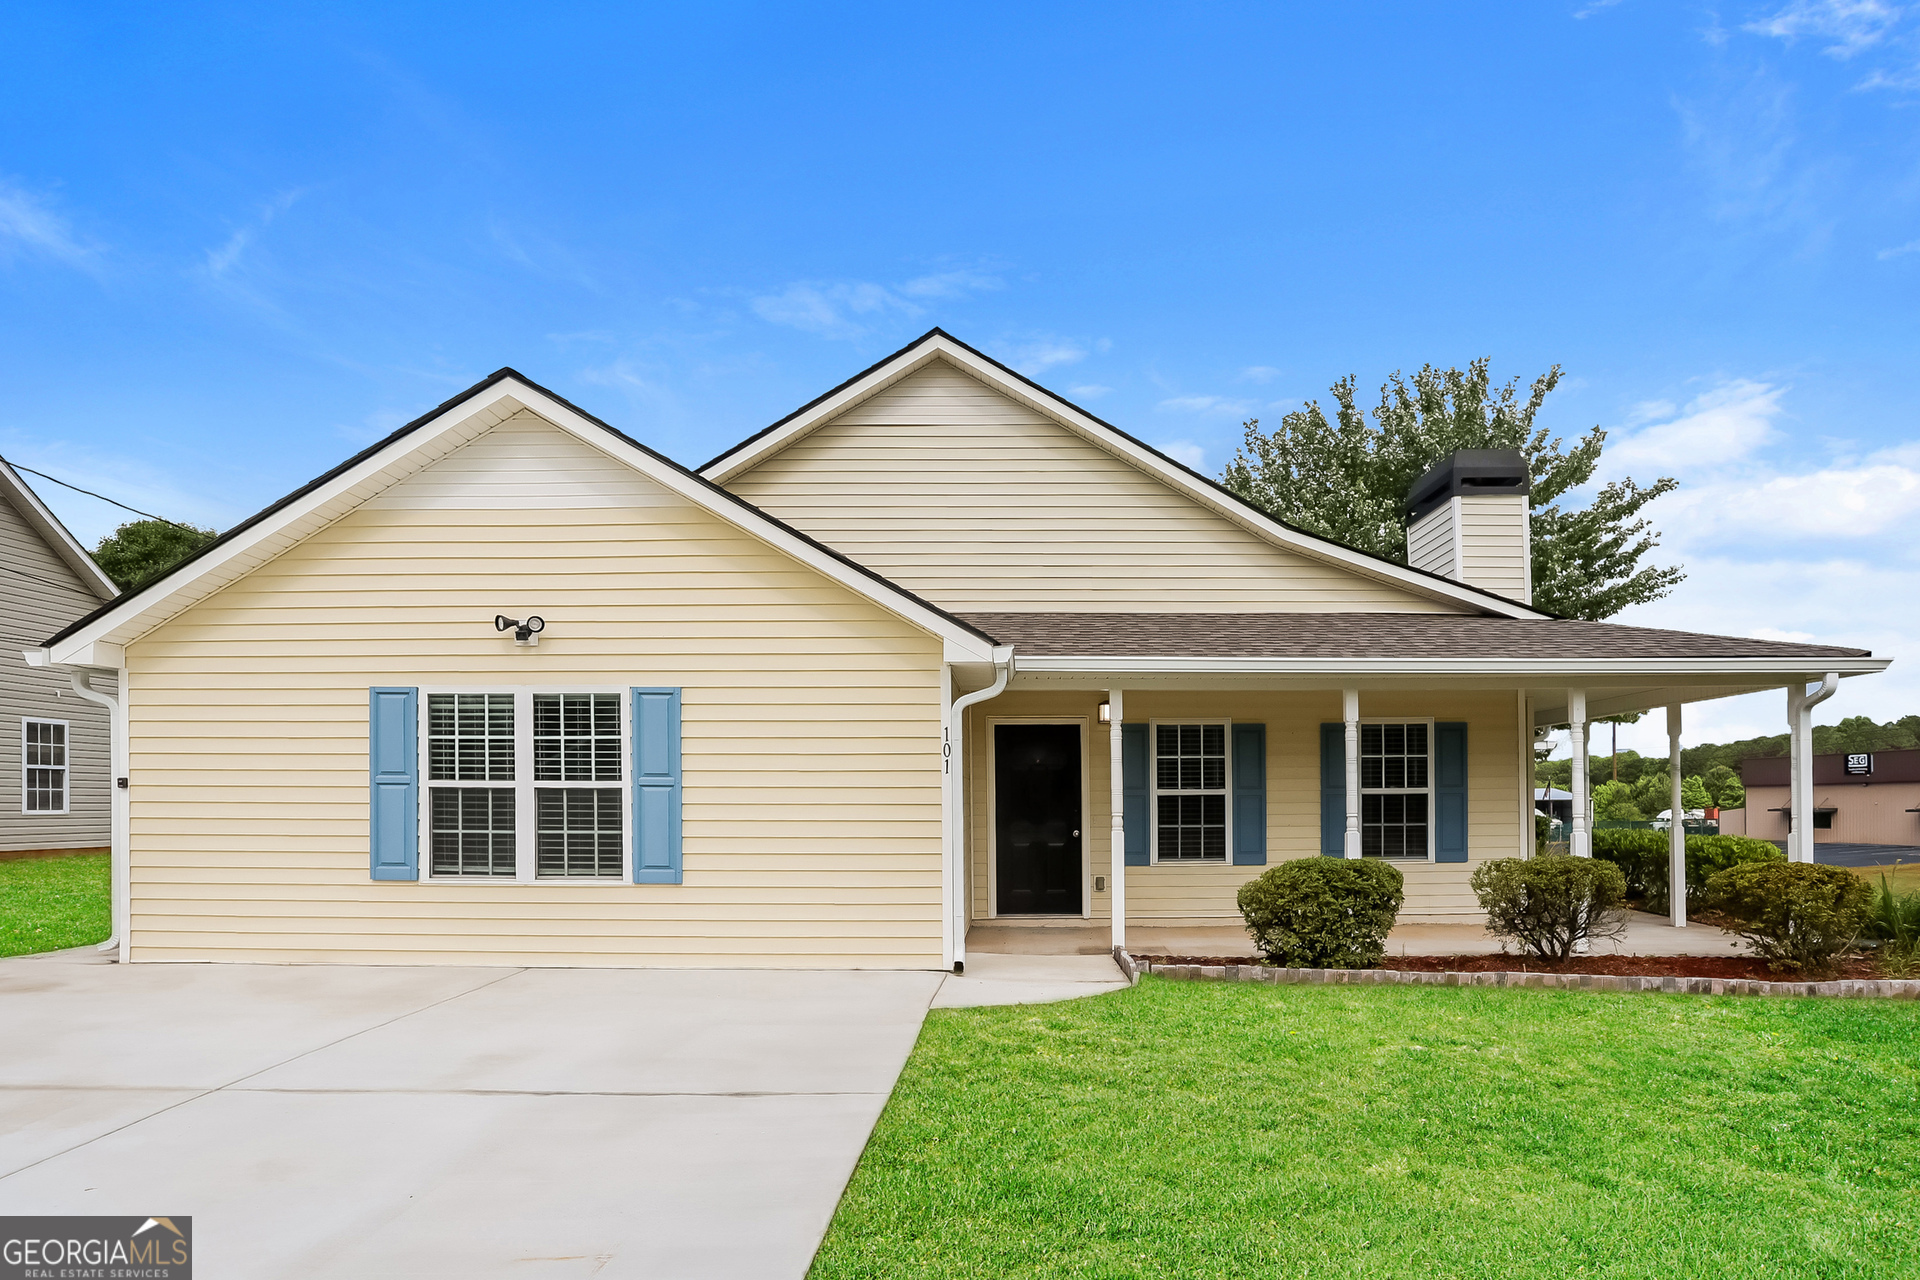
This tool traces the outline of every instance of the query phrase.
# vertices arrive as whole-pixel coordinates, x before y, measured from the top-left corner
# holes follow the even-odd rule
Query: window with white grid
[[[1227,824],[1229,776],[1226,721],[1153,724],[1152,784],[1154,861],[1159,862],[1222,862],[1226,860],[1228,840]]]
[[[68,812],[69,802],[68,722],[24,718],[22,739],[23,783],[22,811],[26,813],[59,814]]]
[[[617,692],[427,692],[424,738],[427,773],[426,835],[432,877],[504,880],[618,880],[624,875],[627,825],[625,698]]]
[[[1425,860],[1429,858],[1431,823],[1431,724],[1420,722],[1363,722],[1360,726],[1361,851],[1364,857]]]

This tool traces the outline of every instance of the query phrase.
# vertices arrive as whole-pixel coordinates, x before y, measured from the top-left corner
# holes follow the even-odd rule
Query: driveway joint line
[[[527,971],[522,967],[511,969],[496,978],[399,1014],[382,1022],[356,1030],[327,1043],[295,1054],[284,1060],[267,1065],[224,1084],[211,1087],[66,1148],[0,1174],[1,1181],[119,1133],[178,1108],[233,1087],[256,1076],[372,1031],[380,1029],[430,1009],[484,989]]]

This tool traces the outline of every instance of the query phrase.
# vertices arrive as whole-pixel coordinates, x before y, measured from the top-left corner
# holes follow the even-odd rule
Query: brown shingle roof
[[[1616,659],[1621,658],[1769,658],[1869,657],[1868,650],[1691,633],[1593,622],[1408,613],[1099,614],[1081,613],[972,613],[959,615],[964,622],[1031,656],[1171,657]]]

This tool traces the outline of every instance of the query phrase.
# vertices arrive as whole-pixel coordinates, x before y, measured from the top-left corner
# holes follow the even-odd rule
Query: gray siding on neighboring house
[[[66,672],[29,668],[20,654],[102,603],[68,563],[54,551],[5,495],[0,493],[0,608],[4,608],[4,625],[0,627],[0,851],[108,846],[110,797],[108,719],[105,709],[75,696]],[[22,758],[23,722],[30,718],[68,722],[68,813],[24,813]]]

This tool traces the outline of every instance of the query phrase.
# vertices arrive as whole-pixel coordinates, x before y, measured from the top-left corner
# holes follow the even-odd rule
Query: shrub
[[[1872,917],[1867,928],[1880,942],[1879,957],[1883,974],[1890,977],[1908,976],[1920,966],[1920,891],[1895,894],[1884,872],[1880,875],[1880,889],[1874,896]]]
[[[1593,856],[1613,862],[1625,873],[1628,897],[1644,897],[1646,910],[1663,915],[1669,910],[1669,834],[1658,830],[1599,830],[1592,833]],[[1686,835],[1687,906],[1690,914],[1703,908],[1705,883],[1717,872],[1736,865],[1757,862],[1785,862],[1785,855],[1773,842],[1738,836]]]
[[[1837,956],[1851,948],[1873,919],[1873,893],[1864,880],[1844,868],[1782,861],[1742,863],[1715,873],[1706,886],[1706,904],[1736,921],[1732,931],[1749,940],[1756,955],[1767,962],[1769,968],[1818,975],[1830,972]]]
[[[1308,857],[1283,862],[1240,887],[1237,902],[1257,947],[1272,963],[1286,967],[1367,968],[1377,964],[1384,952],[1384,941],[1404,900],[1402,872],[1395,866],[1373,859],[1354,860]]]
[[[1530,859],[1499,859],[1480,864],[1469,881],[1488,917],[1487,930],[1496,936],[1518,940],[1533,956],[1555,960],[1566,958],[1583,939],[1619,936],[1626,929],[1625,876],[1616,864],[1600,859],[1549,856]]]

